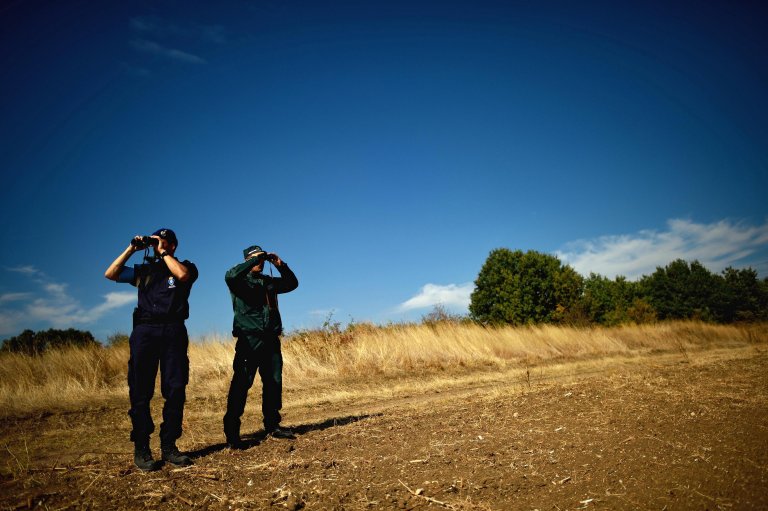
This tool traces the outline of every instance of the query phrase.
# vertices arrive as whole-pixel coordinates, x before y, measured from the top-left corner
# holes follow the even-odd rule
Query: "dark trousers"
[[[282,367],[283,363],[279,337],[260,339],[240,337],[237,342],[233,367],[233,375],[227,399],[227,411],[224,417],[224,429],[227,439],[239,439],[241,418],[244,412],[248,392],[253,383],[258,369],[262,383],[262,411],[265,430],[270,431],[279,425],[281,418],[279,411],[282,407]]]
[[[129,340],[130,348],[130,359],[128,365],[128,376],[129,394],[131,407],[129,413],[132,423],[131,440],[138,445],[148,443],[150,435],[154,430],[154,425],[150,411],[150,402],[154,393],[156,376],[159,364],[161,376],[161,392],[164,399],[163,420],[160,429],[161,445],[172,445],[182,435],[182,424],[185,399],[185,388],[188,382],[189,371],[188,346],[188,333],[183,323],[156,325],[135,325]]]

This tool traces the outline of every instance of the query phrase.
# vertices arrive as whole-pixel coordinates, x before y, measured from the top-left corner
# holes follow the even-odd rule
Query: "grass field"
[[[582,371],[590,371],[590,360],[599,365],[604,357],[639,355],[651,352],[678,352],[684,357],[699,350],[749,345],[768,342],[768,324],[716,325],[694,322],[678,322],[605,328],[574,328],[551,326],[487,328],[471,324],[445,322],[429,325],[400,325],[380,327],[364,324],[353,325],[344,330],[316,330],[286,336],[283,340],[285,390],[302,394],[296,397],[306,402],[338,398],[353,399],[359,393],[391,392],[398,384],[381,385],[381,381],[395,381],[402,385],[413,385],[426,390],[461,384],[462,376],[516,369],[529,375],[529,368],[545,363],[580,360]],[[45,411],[73,409],[124,399],[127,394],[126,376],[128,345],[102,348],[57,350],[34,356],[4,353],[0,357],[0,415],[15,416]],[[230,337],[208,336],[190,342],[190,383],[187,393],[190,399],[223,395],[228,387],[235,342]]]
[[[180,449],[195,459],[191,467],[164,466],[158,472],[142,473],[133,467],[126,382],[127,346],[56,351],[36,357],[5,354],[0,358],[0,510],[39,509],[66,510],[202,509],[218,511],[275,509],[306,510],[434,509],[498,511],[516,509],[765,509],[768,504],[768,391],[768,325],[721,326],[684,322],[604,329],[545,327],[488,329],[460,323],[379,327],[366,325],[295,334],[284,339],[285,373],[284,424],[294,429],[298,439],[290,441],[266,438],[261,427],[260,384],[256,382],[243,418],[244,451],[229,450],[223,442],[222,421],[234,347],[232,339],[213,336],[192,341],[189,352],[191,369]],[[159,423],[163,399],[158,394],[152,402],[153,415]],[[157,456],[158,438],[153,434],[152,446]]]

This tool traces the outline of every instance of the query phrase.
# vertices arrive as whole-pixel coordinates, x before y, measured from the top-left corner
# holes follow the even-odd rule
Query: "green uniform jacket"
[[[277,294],[290,292],[298,287],[298,280],[286,263],[276,267],[281,276],[276,278],[259,273],[254,274],[249,271],[257,264],[257,258],[251,258],[231,268],[225,275],[225,280],[230,292],[234,311],[233,330],[233,337],[250,337],[279,336],[282,332],[282,323],[278,306]]]

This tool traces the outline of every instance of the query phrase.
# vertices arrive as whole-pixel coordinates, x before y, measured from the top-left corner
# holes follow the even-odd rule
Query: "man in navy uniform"
[[[231,448],[244,448],[240,435],[241,417],[244,411],[248,391],[253,384],[257,369],[262,380],[262,405],[263,421],[266,434],[278,438],[295,438],[291,431],[280,427],[282,402],[282,369],[283,363],[279,336],[283,332],[277,294],[291,292],[298,287],[298,281],[292,270],[275,253],[266,253],[258,244],[243,250],[245,261],[226,271],[225,281],[230,291],[234,311],[233,336],[238,338],[233,365],[233,376],[227,398],[227,410],[223,420],[226,440]],[[270,261],[280,273],[280,277],[273,277],[262,273],[266,261]]]
[[[105,277],[116,282],[129,283],[138,288],[138,304],[133,313],[133,330],[129,339],[130,357],[128,368],[129,395],[131,407],[129,413],[132,423],[131,439],[134,443],[134,462],[139,469],[146,471],[156,470],[160,464],[153,459],[149,445],[150,435],[155,429],[150,410],[150,402],[153,396],[158,365],[161,373],[161,393],[164,398],[163,419],[160,429],[162,460],[178,466],[190,465],[192,461],[188,456],[181,454],[176,446],[176,441],[181,435],[185,393],[189,373],[188,336],[184,322],[189,316],[188,300],[191,288],[198,276],[197,268],[192,262],[176,260],[177,237],[171,229],[159,229],[150,237],[136,236],[127,247],[106,270]],[[124,265],[134,252],[154,246],[154,257],[145,257],[145,262],[131,267]]]

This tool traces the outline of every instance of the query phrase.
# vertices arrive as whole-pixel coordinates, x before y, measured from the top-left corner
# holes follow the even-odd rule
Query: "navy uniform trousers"
[[[233,375],[227,399],[227,411],[224,417],[224,429],[226,437],[231,440],[239,438],[241,418],[244,412],[248,391],[252,386],[258,369],[262,383],[262,412],[265,431],[270,431],[279,425],[281,418],[279,411],[282,407],[282,372],[283,362],[279,336],[261,338],[247,337],[240,337],[236,344],[236,349],[233,365]]]
[[[160,429],[161,445],[172,445],[182,435],[182,424],[185,399],[185,388],[188,382],[189,371],[188,346],[188,334],[183,322],[165,324],[141,324],[134,327],[129,340],[130,348],[130,359],[128,365],[128,376],[129,394],[131,407],[129,412],[132,422],[131,440],[137,444],[145,444],[149,442],[149,436],[155,430],[150,411],[150,402],[154,393],[158,364],[161,372],[161,392],[164,399],[163,420]]]

